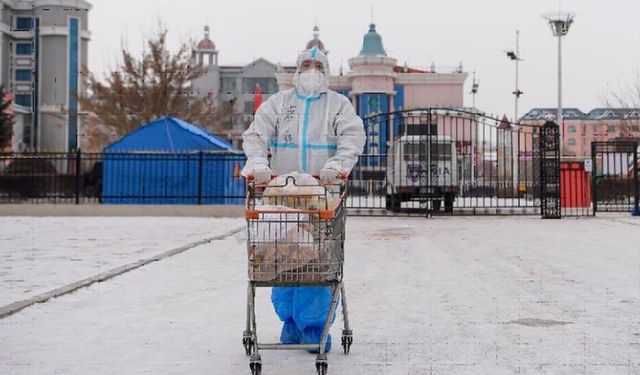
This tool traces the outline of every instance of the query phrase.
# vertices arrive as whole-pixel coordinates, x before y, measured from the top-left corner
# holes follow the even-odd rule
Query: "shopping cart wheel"
[[[350,348],[353,342],[352,331],[350,330],[343,330],[342,335],[342,345],[344,352],[344,354],[349,354],[350,350]]]
[[[251,336],[245,333],[245,334],[242,341],[244,346],[245,350],[247,356],[251,355],[254,344],[254,342]]]
[[[261,359],[259,355],[252,355],[249,366],[251,370],[251,374],[254,375],[261,375]]]
[[[326,354],[322,354],[324,355],[318,355],[317,359],[316,360],[316,364],[317,374],[320,375],[326,375],[328,372],[328,363]]]

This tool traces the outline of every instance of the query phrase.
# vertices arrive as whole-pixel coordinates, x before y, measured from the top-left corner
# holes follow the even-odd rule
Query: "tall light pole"
[[[560,134],[560,145],[563,145],[564,132],[562,102],[562,37],[567,35],[570,27],[573,22],[575,15],[574,13],[566,12],[545,13],[542,17],[547,20],[551,28],[553,35],[558,38],[558,98],[557,121],[561,131]]]
[[[516,50],[506,52],[508,58],[515,62],[515,89],[513,93],[515,97],[515,102],[514,117],[512,122],[511,131],[507,132],[511,138],[509,140],[511,148],[511,167],[512,181],[514,193],[518,191],[519,175],[519,156],[520,140],[518,126],[517,127],[518,119],[518,106],[519,98],[523,93],[519,88],[519,62],[522,61],[519,50],[519,30],[516,30]]]
[[[516,30],[516,48],[515,52],[513,51],[506,51],[507,57],[515,62],[515,89],[513,93],[515,97],[514,123],[518,123],[518,104],[519,98],[523,93],[519,88],[519,62],[522,61],[519,51],[519,30]]]
[[[477,153],[478,148],[477,145],[477,135],[478,131],[476,106],[475,98],[479,88],[479,83],[476,79],[476,75],[474,70],[473,75],[473,81],[471,90],[472,98],[472,107],[474,128],[472,129],[471,156],[471,180],[474,185],[475,183],[475,164],[478,158]],[[472,141],[475,139],[475,142]]]

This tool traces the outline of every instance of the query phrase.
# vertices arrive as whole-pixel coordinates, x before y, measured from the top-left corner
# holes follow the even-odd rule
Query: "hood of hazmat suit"
[[[245,177],[250,175],[258,168],[270,167],[276,176],[293,172],[307,173],[317,176],[323,168],[334,169],[344,173],[349,173],[356,163],[365,143],[365,134],[362,121],[357,115],[349,99],[328,88],[330,70],[326,55],[315,47],[311,50],[302,52],[297,59],[297,70],[293,78],[294,88],[274,94],[260,106],[249,129],[243,135],[243,147],[248,160],[242,172]],[[313,68],[314,74],[321,74],[314,86],[314,90],[309,90],[308,80],[302,78],[301,65],[306,60],[320,61],[324,69],[324,74]]]

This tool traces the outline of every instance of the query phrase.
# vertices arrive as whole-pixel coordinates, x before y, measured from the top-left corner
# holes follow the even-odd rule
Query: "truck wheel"
[[[452,213],[453,211],[453,206],[455,198],[455,195],[450,193],[446,193],[444,196],[444,209],[446,213]]]
[[[441,199],[433,199],[432,202],[433,211],[440,211],[441,207]]]
[[[386,195],[386,209],[393,212],[399,212],[401,207],[401,199],[400,195],[394,194],[390,194],[392,195]]]

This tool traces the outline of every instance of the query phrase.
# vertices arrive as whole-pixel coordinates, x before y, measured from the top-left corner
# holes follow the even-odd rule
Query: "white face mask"
[[[299,83],[303,91],[310,93],[314,93],[318,92],[321,88],[323,80],[323,73],[313,68],[299,74]]]

